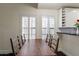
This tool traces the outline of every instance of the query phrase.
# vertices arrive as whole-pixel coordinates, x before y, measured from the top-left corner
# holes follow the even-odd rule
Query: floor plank
[[[26,42],[19,53],[18,52],[17,56],[50,56],[55,55],[50,49],[45,41],[40,39],[38,39],[34,40],[26,41]]]

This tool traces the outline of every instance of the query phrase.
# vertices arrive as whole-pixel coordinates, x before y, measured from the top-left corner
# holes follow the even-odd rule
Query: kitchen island
[[[57,32],[58,35],[60,40],[59,43],[59,49],[57,50],[64,52],[66,55],[71,56],[79,56],[79,35],[78,35],[75,33],[71,33],[61,32]]]

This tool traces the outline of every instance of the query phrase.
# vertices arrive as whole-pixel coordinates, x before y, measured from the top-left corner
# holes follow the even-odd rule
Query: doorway
[[[29,16],[31,17],[23,16],[22,19],[22,34],[25,38],[27,40],[28,39],[29,40],[37,38],[36,37],[36,18],[32,16],[33,17]]]
[[[47,34],[55,35],[54,34],[54,17],[50,16],[42,16],[42,39],[46,39]]]

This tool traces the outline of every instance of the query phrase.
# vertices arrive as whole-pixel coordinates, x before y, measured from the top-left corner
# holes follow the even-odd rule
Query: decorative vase
[[[79,34],[79,28],[77,28],[76,33],[78,36]]]

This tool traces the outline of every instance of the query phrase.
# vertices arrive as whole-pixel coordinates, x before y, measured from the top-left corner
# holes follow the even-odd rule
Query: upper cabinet
[[[62,8],[60,9],[59,10],[59,27],[74,27],[74,26],[76,19],[79,19],[79,9],[77,8]]]

